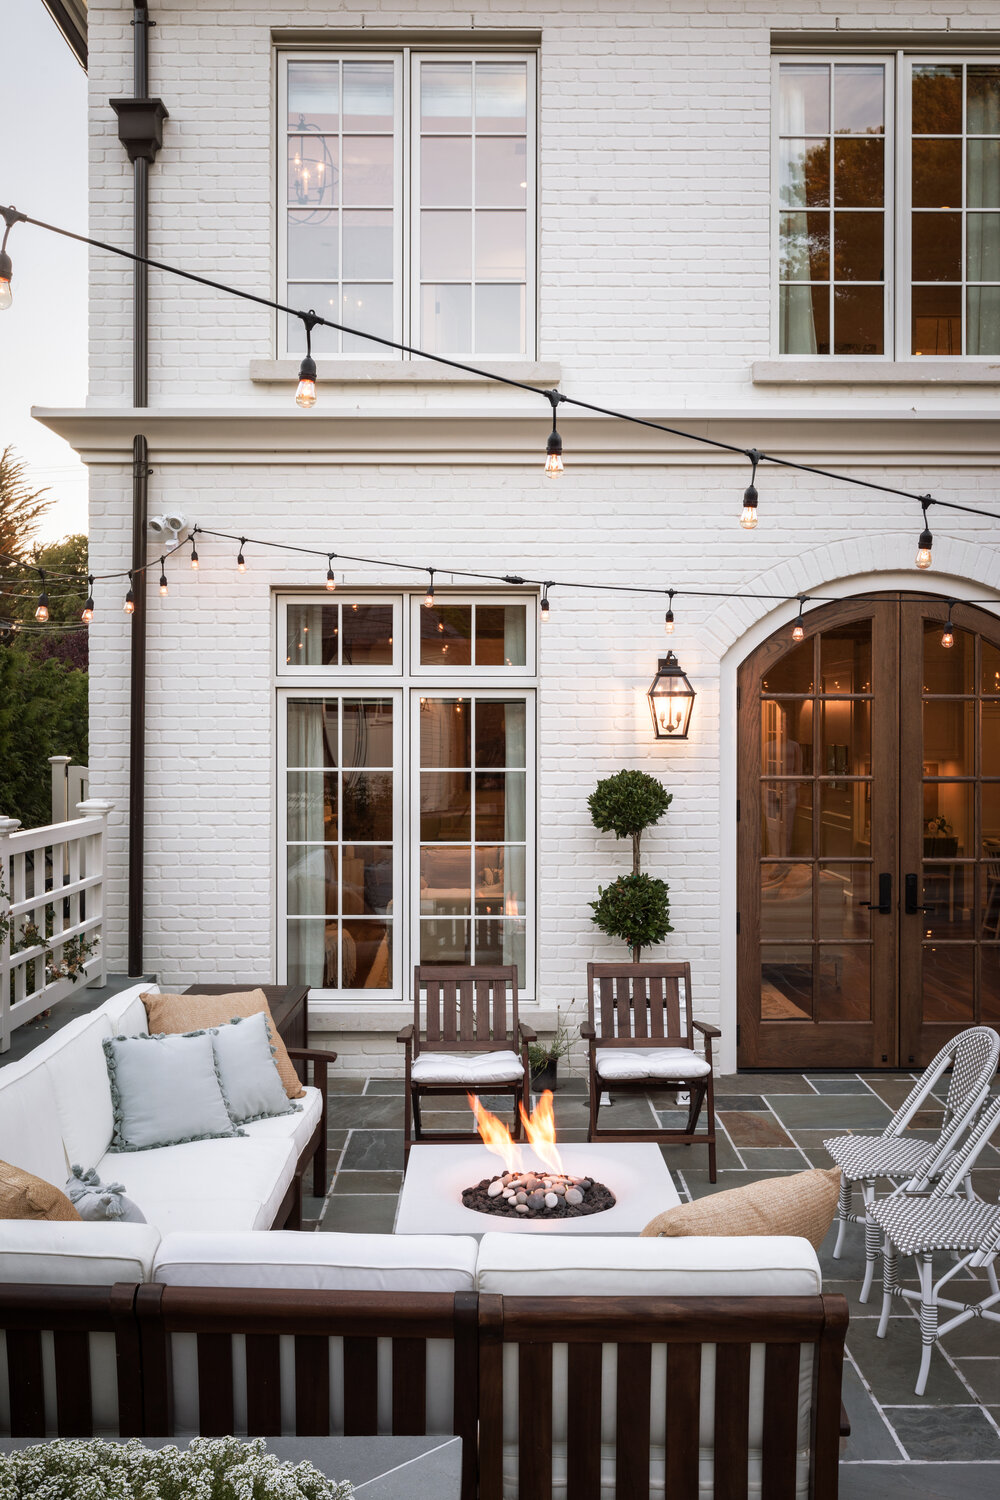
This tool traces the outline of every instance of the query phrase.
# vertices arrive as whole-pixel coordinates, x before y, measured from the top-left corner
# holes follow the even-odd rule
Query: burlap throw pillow
[[[247,992],[235,992],[222,995],[145,993],[141,997],[146,1010],[150,1034],[176,1034],[223,1025],[235,1017],[248,1017],[261,1013],[267,1015],[275,1057],[275,1062],[288,1098],[303,1098],[304,1089],[276,1027],[264,992],[260,988]]]
[[[654,1218],[641,1232],[642,1237],[731,1236],[802,1236],[818,1250],[831,1224],[837,1205],[841,1172],[839,1166],[828,1169],[814,1169],[789,1176],[764,1180],[714,1194],[670,1209]]]
[[[69,1199],[59,1188],[24,1170],[0,1160],[0,1219],[80,1221],[82,1217]]]

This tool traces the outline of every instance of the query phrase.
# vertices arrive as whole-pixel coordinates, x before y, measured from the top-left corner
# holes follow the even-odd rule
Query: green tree
[[[30,650],[0,647],[0,815],[18,818],[24,827],[40,826],[51,821],[51,784],[48,757],[57,754],[71,755],[77,763],[88,763],[88,675],[57,660],[39,660]]]
[[[9,557],[26,557],[41,518],[55,501],[48,497],[48,489],[33,490],[26,479],[26,465],[8,445],[0,456],[0,553]]]
[[[672,797],[655,777],[639,771],[624,770],[599,782],[588,803],[594,825],[602,831],[612,831],[618,839],[630,838],[632,842],[633,864],[632,874],[620,877],[606,888],[598,887],[598,900],[590,903],[595,925],[607,935],[622,939],[631,950],[633,962],[639,962],[642,949],[661,941],[670,931],[668,886],[664,881],[640,872],[640,849],[642,832],[660,821],[672,802]]]

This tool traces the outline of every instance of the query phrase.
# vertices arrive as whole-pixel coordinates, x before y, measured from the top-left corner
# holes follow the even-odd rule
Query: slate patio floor
[[[972,1500],[1000,1493],[1000,1326],[975,1320],[954,1332],[933,1358],[926,1396],[919,1398],[912,1393],[919,1359],[919,1325],[908,1305],[899,1302],[886,1341],[874,1337],[881,1301],[878,1277],[867,1307],[857,1300],[864,1262],[862,1231],[853,1231],[840,1261],[833,1258],[834,1229],[820,1251],[825,1290],[843,1292],[851,1308],[843,1395],[853,1428],[841,1465],[841,1500]],[[832,1164],[821,1143],[829,1134],[880,1130],[913,1082],[910,1074],[745,1074],[716,1080],[719,1134],[718,1183],[709,1183],[705,1147],[662,1147],[683,1201],[766,1177]],[[402,1083],[395,1080],[334,1078],[330,1088],[329,1113],[332,1181],[326,1200],[306,1199],[305,1214],[318,1230],[391,1233],[403,1170]],[[582,1079],[561,1079],[556,1098],[557,1126],[564,1141],[586,1141],[586,1088]],[[625,1124],[665,1118],[673,1100],[662,1095],[619,1097],[613,1114]],[[986,1149],[973,1179],[980,1197],[996,1203],[1000,1194],[1000,1149]],[[426,1128],[451,1126],[469,1112],[455,1111],[424,1112]],[[930,1135],[941,1115],[929,1109],[919,1122]]]

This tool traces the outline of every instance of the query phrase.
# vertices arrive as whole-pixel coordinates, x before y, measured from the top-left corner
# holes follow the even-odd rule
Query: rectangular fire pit
[[[461,1234],[479,1237],[488,1232],[635,1235],[658,1213],[677,1205],[680,1201],[658,1146],[652,1143],[560,1144],[559,1151],[567,1173],[600,1181],[616,1196],[615,1206],[603,1212],[576,1218],[509,1217],[469,1210],[462,1202],[463,1191],[503,1171],[503,1163],[483,1145],[417,1144],[411,1148],[394,1229],[397,1234]],[[544,1176],[546,1166],[528,1146],[520,1146],[524,1165]]]

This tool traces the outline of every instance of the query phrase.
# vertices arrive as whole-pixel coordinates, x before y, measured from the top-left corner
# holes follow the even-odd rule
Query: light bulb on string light
[[[542,594],[540,602],[540,618],[543,623],[548,621],[550,617],[550,604],[548,592],[553,583],[547,581],[543,586]]]
[[[161,555],[160,562],[161,571],[159,581],[159,592],[162,597],[168,596],[168,581],[165,573],[164,562],[164,557]]]
[[[744,493],[740,524],[743,529],[747,530],[756,529],[758,522],[758,493],[754,483],[758,464],[761,456],[758,450],[752,448],[746,451],[752,466],[751,480]]]
[[[428,567],[429,579],[429,583],[423,601],[424,606],[428,608],[433,608],[435,604],[435,597],[434,576],[436,570],[432,567]]]
[[[191,543],[191,547],[190,566],[192,570],[199,571],[199,560],[194,533],[192,534]]]
[[[41,587],[33,617],[40,623],[46,623],[49,618],[49,599],[46,591],[44,570],[38,570]]]
[[[303,409],[311,409],[317,402],[317,368],[311,352],[311,332],[319,318],[311,308],[307,315],[300,315],[306,332],[307,352],[300,365],[295,399],[296,405]]]
[[[88,595],[81,615],[81,619],[84,624],[88,625],[92,622],[95,608],[93,594],[93,586],[94,580],[93,575],[88,575]]]
[[[244,537],[240,537],[240,546],[236,564],[238,572],[246,573],[246,564],[243,550],[247,539]]]
[[[551,404],[552,410],[552,429],[547,438],[545,472],[548,477],[556,477],[562,474],[564,470],[563,459],[563,442],[556,425],[556,415],[558,404],[565,398],[557,391],[551,391],[546,393]]]
[[[672,607],[672,602],[675,592],[672,588],[668,590],[668,607],[665,615],[664,628],[667,635],[673,635],[675,627],[674,615]]]
[[[792,634],[792,640],[798,643],[804,640],[805,634],[805,628],[803,614],[803,606],[806,601],[806,596],[800,596],[798,613],[793,625]]]
[[[133,590],[133,575],[131,569],[128,574],[129,582],[129,587],[124,600],[123,607],[124,612],[128,615],[133,615],[135,611],[135,602]]]
[[[923,512],[923,528],[918,540],[915,564],[918,569],[927,570],[932,566],[932,553],[933,537],[928,525],[927,514],[928,507],[932,502],[929,497],[924,497],[921,501]]]
[[[25,216],[12,207],[2,209],[2,215],[5,225],[5,229],[0,247],[0,311],[9,309],[12,304],[12,262],[6,248],[10,231],[15,222],[25,222]]]
[[[336,590],[337,585],[332,566],[334,558],[336,554],[332,553],[328,555],[328,567],[325,586],[328,592],[332,592]]]
[[[941,638],[941,646],[946,649],[953,648],[955,640],[954,629],[952,621],[952,608],[955,601],[949,599],[948,604],[948,617]]]

